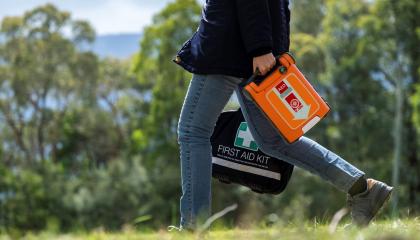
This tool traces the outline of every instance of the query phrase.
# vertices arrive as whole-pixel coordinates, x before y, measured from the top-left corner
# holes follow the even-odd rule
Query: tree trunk
[[[415,124],[413,121],[413,110],[411,107],[408,112],[408,116],[406,128],[407,128],[407,148],[408,165],[411,172],[409,179],[408,187],[409,191],[409,205],[413,207],[415,212],[420,212],[420,157],[418,151],[418,144],[419,146],[418,138],[418,134],[416,130]],[[410,65],[410,72],[411,82],[409,92],[409,96],[413,95],[415,91],[414,86],[420,83],[420,79],[418,69],[416,68],[420,66],[420,54],[414,49],[409,53]]]
[[[398,217],[399,183],[399,171],[401,159],[402,141],[402,128],[403,118],[404,96],[403,85],[401,80],[397,80],[396,83],[395,93],[396,97],[395,111],[394,134],[393,133],[394,141],[394,156],[393,163],[392,180],[392,184],[395,188],[393,196],[392,207],[392,214],[394,218]]]

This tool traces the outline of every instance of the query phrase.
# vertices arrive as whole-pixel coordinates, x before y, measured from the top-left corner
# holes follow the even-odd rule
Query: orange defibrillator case
[[[255,74],[249,79],[244,84],[243,92],[246,97],[253,100],[265,114],[266,116],[278,130],[283,137],[290,143],[296,141],[323,118],[325,117],[330,110],[329,106],[306,79],[296,66],[294,58],[288,53],[285,53],[277,58],[277,65],[264,77],[260,77]]]

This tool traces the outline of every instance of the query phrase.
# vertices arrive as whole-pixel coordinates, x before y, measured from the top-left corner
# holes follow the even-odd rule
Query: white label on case
[[[317,116],[316,116],[310,120],[305,126],[303,126],[302,130],[305,134],[308,131],[321,120],[321,118]]]

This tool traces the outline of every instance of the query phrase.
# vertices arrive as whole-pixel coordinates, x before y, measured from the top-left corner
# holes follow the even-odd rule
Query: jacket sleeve
[[[268,3],[267,0],[236,0],[237,15],[243,42],[245,46],[247,53],[253,57],[261,55],[268,53],[272,51],[272,32],[271,19],[268,7]]]

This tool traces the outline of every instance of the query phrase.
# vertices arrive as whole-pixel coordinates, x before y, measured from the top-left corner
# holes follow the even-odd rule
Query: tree
[[[117,228],[143,214],[143,196],[148,193],[146,172],[141,164],[141,156],[132,157],[132,146],[136,145],[136,140],[131,135],[131,131],[137,127],[136,121],[146,115],[140,109],[133,114],[132,109],[142,105],[143,98],[133,88],[137,84],[133,75],[129,70],[129,62],[110,59],[100,59],[93,53],[88,50],[95,36],[94,31],[87,22],[72,19],[69,13],[47,4],[26,12],[23,16],[7,17],[2,21],[0,33],[0,103],[0,128],[2,132],[0,139],[0,214],[0,229],[40,230],[52,225],[62,229],[99,227]],[[128,201],[123,207],[123,199]],[[90,197],[89,202],[83,197]],[[92,205],[83,206],[84,202]]]
[[[22,17],[7,17],[2,22],[0,33],[4,40],[0,47],[0,60],[1,64],[0,77],[0,116],[4,119],[7,126],[4,131],[13,139],[15,144],[8,144],[9,153],[5,153],[6,162],[19,159],[31,165],[36,161],[45,160],[50,152],[53,157],[59,147],[59,130],[70,101],[76,102],[80,95],[88,96],[89,85],[97,76],[97,58],[89,52],[77,52],[77,45],[89,43],[94,40],[94,30],[84,21],[71,21],[69,12],[60,12],[52,5],[45,5],[26,12]],[[71,37],[67,38],[63,32],[67,29],[71,29]]]
[[[346,2],[328,1],[326,19],[324,26],[325,33],[334,37],[324,43],[326,47],[326,70],[324,76],[325,81],[335,81],[333,90],[337,94],[335,98],[342,104],[349,100],[350,105],[343,105],[343,112],[338,116],[341,122],[340,127],[346,126],[345,122],[354,123],[343,128],[350,130],[343,134],[356,148],[350,148],[352,152],[351,156],[364,162],[371,161],[377,164],[367,166],[370,172],[379,176],[390,176],[391,169],[390,160],[394,158],[394,184],[398,184],[398,178],[399,164],[410,173],[403,176],[402,180],[405,184],[398,186],[394,196],[400,191],[407,191],[409,206],[418,206],[419,182],[418,177],[419,154],[417,150],[419,141],[414,126],[413,109],[408,100],[415,92],[415,86],[419,81],[419,75],[418,71],[420,51],[418,47],[420,40],[417,33],[420,23],[417,17],[420,9],[416,1],[410,0],[395,2],[377,0],[372,2],[366,1],[356,1]],[[359,137],[351,138],[352,132],[360,133]]]
[[[95,37],[94,31],[86,21],[72,20],[68,12],[60,11],[52,5],[48,4],[27,12],[22,17],[8,17],[3,20],[0,34],[5,41],[0,46],[0,115],[5,121],[4,130],[12,140],[4,140],[2,146],[8,146],[3,156],[6,162],[13,162],[18,165],[22,162],[29,166],[41,161],[49,160],[66,162],[71,165],[80,164],[80,159],[90,159],[92,166],[103,163],[121,154],[121,150],[130,144],[126,123],[130,113],[126,110],[134,102],[127,99],[135,99],[130,89],[135,82],[133,77],[129,72],[129,61],[121,62],[110,59],[99,60],[95,54],[87,50]]]
[[[396,211],[398,196],[407,189],[408,202],[410,206],[418,206],[419,201],[420,181],[418,177],[419,174],[420,156],[418,152],[419,142],[419,137],[415,130],[415,110],[409,100],[415,95],[416,87],[420,80],[418,69],[420,65],[420,50],[418,46],[420,39],[418,32],[420,28],[420,22],[417,16],[420,12],[420,8],[417,1],[409,0],[395,2],[381,1],[377,1],[372,5],[370,17],[366,19],[364,27],[372,37],[372,44],[377,45],[378,59],[378,64],[376,70],[383,79],[389,83],[392,93],[395,97],[395,127],[393,136],[395,140],[393,179],[396,189],[394,196],[394,208]],[[403,175],[401,180],[403,184],[399,186],[399,176],[400,166],[407,173]],[[418,207],[413,207],[413,210],[419,211]]]

